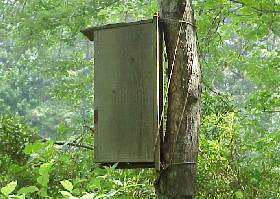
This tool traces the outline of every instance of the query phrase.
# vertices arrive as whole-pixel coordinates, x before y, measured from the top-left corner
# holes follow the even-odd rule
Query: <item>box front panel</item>
[[[98,118],[96,122],[95,149],[95,159],[99,162],[154,162],[154,151],[155,137],[158,119],[157,92],[157,44],[156,23],[146,23],[108,29],[99,30],[95,32],[95,63],[94,67],[95,107],[98,113]]]

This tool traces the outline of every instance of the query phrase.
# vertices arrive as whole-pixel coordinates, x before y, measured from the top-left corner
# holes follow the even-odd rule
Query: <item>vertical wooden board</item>
[[[156,29],[155,33],[157,40],[156,44],[157,56],[157,60],[156,58],[155,63],[157,66],[157,83],[156,81],[157,87],[157,95],[158,111],[157,124],[158,124],[155,130],[156,134],[155,133],[156,144],[154,152],[155,160],[155,169],[160,172],[161,162],[160,156],[161,152],[160,149],[162,145],[163,129],[163,117],[161,122],[161,116],[163,113],[163,92],[164,88],[163,81],[163,39],[163,33],[162,29],[158,16],[155,16],[154,18]]]
[[[155,134],[158,124],[158,75],[158,71],[156,62],[157,58],[157,40],[156,27],[154,23],[145,23],[107,29],[100,29],[95,32],[95,77],[94,81],[95,91],[95,108],[98,112],[97,130],[95,138],[95,159],[99,162],[155,162],[154,151]]]

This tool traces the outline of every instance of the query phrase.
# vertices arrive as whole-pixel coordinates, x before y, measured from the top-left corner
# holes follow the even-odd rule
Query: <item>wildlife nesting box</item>
[[[95,161],[104,164],[111,164],[118,163],[119,168],[133,167],[154,167],[159,170],[160,154],[160,147],[161,133],[158,131],[162,106],[162,83],[161,38],[158,19],[156,16],[154,19],[128,23],[111,24],[100,27],[93,27],[80,31],[94,42],[94,122],[95,135],[94,138],[95,146],[94,157]]]

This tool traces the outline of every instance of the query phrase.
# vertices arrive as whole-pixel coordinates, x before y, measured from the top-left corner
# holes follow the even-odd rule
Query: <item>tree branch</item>
[[[60,141],[55,141],[54,144],[57,145],[62,145],[60,146],[65,145],[72,146],[80,148],[84,148],[90,150],[94,150],[94,147],[86,144],[79,143],[75,143],[75,140],[74,142]],[[38,137],[34,138],[35,139],[34,142],[37,141],[45,142],[49,141],[48,139],[44,138],[40,137],[42,136],[36,136]]]
[[[54,144],[59,145],[65,145],[72,146],[76,147],[83,148],[91,150],[95,150],[93,149],[95,148],[89,145],[78,143],[68,143],[64,141],[58,141],[54,142]]]

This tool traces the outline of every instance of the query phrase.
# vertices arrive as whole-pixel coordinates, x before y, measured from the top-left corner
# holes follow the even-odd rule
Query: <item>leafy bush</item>
[[[29,143],[35,138],[37,134],[36,130],[33,129],[28,126],[18,117],[10,115],[0,115],[0,169],[1,167],[0,174],[0,186],[2,186],[6,183],[11,181],[11,178],[13,181],[16,177],[19,178],[18,182],[22,185],[32,181],[32,175],[30,172],[30,168],[26,165],[28,157],[24,152],[24,147]]]

